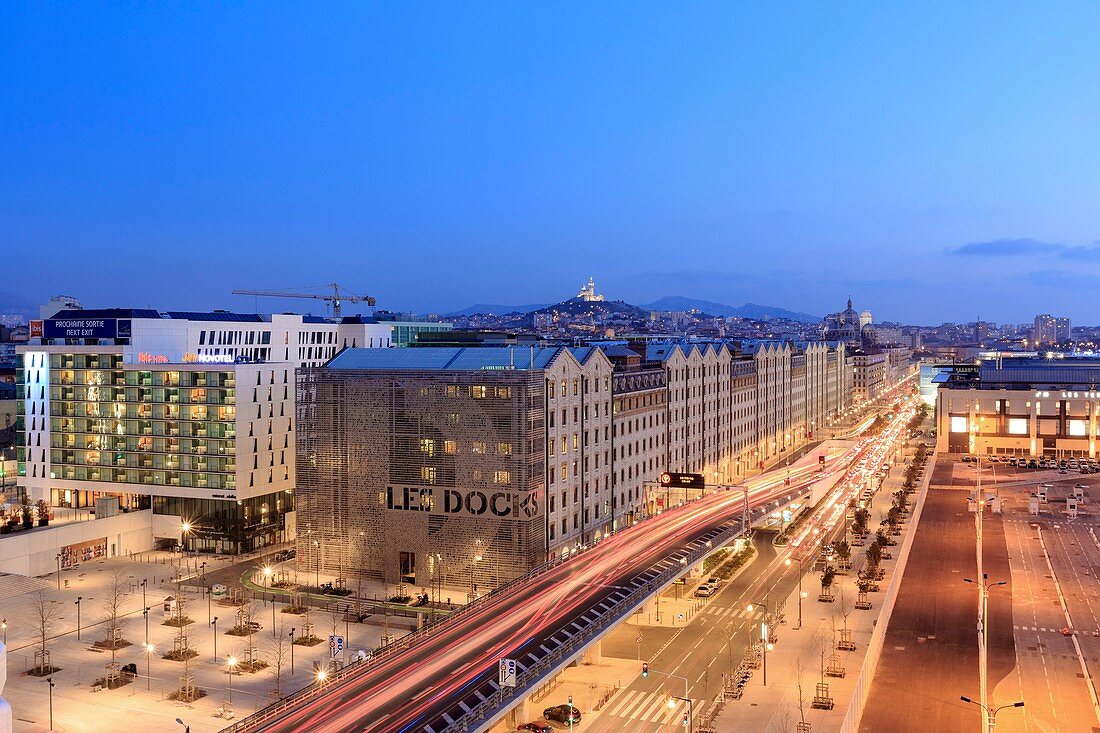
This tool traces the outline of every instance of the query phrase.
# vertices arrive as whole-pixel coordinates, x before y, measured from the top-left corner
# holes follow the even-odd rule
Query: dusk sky
[[[1071,316],[1076,323],[1100,323],[1095,306],[1100,273],[1100,4],[900,4],[576,3],[514,3],[161,4],[151,7],[28,3],[0,5],[0,232],[6,253],[0,310],[68,293],[92,306],[255,309],[254,299],[230,296],[233,288],[296,288],[336,281],[390,309],[443,312],[478,303],[519,304],[561,301],[592,276],[607,297],[645,304],[664,295],[684,295],[738,305],[748,301],[818,314],[842,308],[848,294],[877,318],[916,323],[975,320],[1023,322],[1041,311]],[[258,302],[261,310],[309,309],[309,301]]]

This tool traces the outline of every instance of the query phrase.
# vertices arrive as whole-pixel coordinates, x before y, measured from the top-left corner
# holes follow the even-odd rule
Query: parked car
[[[721,586],[723,583],[722,579],[716,576],[711,576],[706,582],[716,588]]]
[[[570,704],[563,704],[544,709],[544,717],[548,720],[564,723],[572,722],[577,724],[581,719],[581,713],[576,707]]]
[[[706,584],[701,585],[695,590],[694,594],[696,597],[705,598],[709,597],[713,594],[714,590],[711,585]]]
[[[296,558],[296,549],[284,549],[275,553],[274,558],[274,562],[281,562]]]
[[[537,722],[530,722],[519,726],[518,731],[528,731],[534,733],[554,733],[554,728],[547,723]]]

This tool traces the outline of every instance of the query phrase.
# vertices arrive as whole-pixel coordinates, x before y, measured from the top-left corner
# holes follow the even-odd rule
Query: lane
[[[578,615],[625,594],[624,590],[676,562],[686,549],[738,524],[744,501],[742,491],[717,491],[620,532],[563,563],[491,597],[489,601],[448,619],[404,650],[353,670],[339,683],[301,699],[269,721],[255,724],[244,721],[230,730],[327,733],[374,731],[440,731],[495,687],[496,660],[506,655],[528,664],[528,654],[564,640]],[[759,476],[747,483],[750,507],[770,507],[776,499],[800,491],[819,476],[817,466],[807,466]],[[826,474],[858,466],[871,450],[909,419],[900,410],[893,426],[876,440],[866,440],[847,452],[826,461]]]

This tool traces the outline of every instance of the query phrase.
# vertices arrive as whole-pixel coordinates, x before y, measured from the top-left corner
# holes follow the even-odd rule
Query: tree
[[[840,540],[834,544],[834,555],[841,561],[842,565],[846,565],[850,559],[851,555],[851,549],[846,540]]]
[[[109,689],[118,678],[117,649],[129,645],[124,639],[122,633],[124,618],[122,606],[125,600],[127,589],[127,580],[125,572],[121,567],[113,572],[107,588],[103,606],[105,639],[101,642],[96,642],[95,646],[109,649],[111,656],[110,663],[107,667],[106,685]]]
[[[37,676],[44,676],[58,670],[50,664],[50,653],[47,645],[56,625],[59,613],[58,604],[48,598],[45,591],[39,590],[36,595],[34,607],[35,617],[38,627],[38,639],[35,655],[35,666],[30,672]]]
[[[882,546],[876,536],[876,540],[870,545],[868,547],[865,554],[867,561],[868,568],[872,571],[877,568],[881,561],[882,557]]]
[[[288,652],[288,636],[285,624],[280,622],[277,627],[273,639],[269,643],[270,657],[272,661],[272,671],[274,686],[271,695],[273,700],[277,701],[282,699],[282,678]]]

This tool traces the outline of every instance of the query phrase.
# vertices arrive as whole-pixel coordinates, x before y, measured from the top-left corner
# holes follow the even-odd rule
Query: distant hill
[[[455,311],[444,314],[446,316],[452,317],[478,315],[504,315],[512,313],[529,313],[547,307],[548,304],[510,305],[486,304],[476,304],[461,310]]]
[[[605,317],[613,315],[623,317],[648,318],[649,310],[620,301],[587,301],[582,298],[578,297],[538,309],[534,313],[556,313],[574,316],[592,313],[599,313]]]
[[[652,303],[643,305],[642,308],[653,311],[684,311],[697,310],[713,316],[746,318],[760,320],[765,320],[781,318],[804,323],[816,323],[822,321],[819,317],[804,313],[791,311],[780,308],[749,303],[741,306],[732,306],[715,302],[678,296],[665,296]]]

